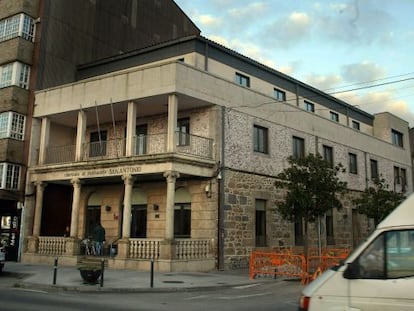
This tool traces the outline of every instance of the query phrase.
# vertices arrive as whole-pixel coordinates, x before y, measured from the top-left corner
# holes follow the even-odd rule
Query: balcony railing
[[[202,239],[176,239],[176,259],[197,259],[208,258],[211,256],[210,251],[210,240]]]
[[[61,163],[74,162],[75,160],[75,154],[76,146],[74,145],[67,145],[65,146],[52,146],[47,148],[46,153],[46,163],[50,164],[57,163]]]
[[[126,157],[126,140],[124,139],[106,140],[98,142],[90,142],[84,144],[82,150],[81,161],[95,160],[114,159]],[[176,132],[177,137],[176,153],[185,154],[202,158],[213,159],[213,140],[209,138],[183,133]],[[163,134],[141,135],[134,137],[133,144],[133,152],[132,156],[162,154],[167,152],[167,134]],[[66,145],[64,146],[51,146],[46,149],[46,164],[62,163],[75,162],[76,145]]]
[[[130,258],[139,259],[158,259],[160,255],[160,246],[161,240],[138,239],[129,239],[129,256]]]
[[[101,159],[114,159],[126,156],[125,155],[125,139],[118,139],[116,140],[107,140],[98,142],[94,142],[86,143],[84,145],[83,152],[84,150],[83,157],[84,160]]]
[[[66,249],[66,243],[68,239],[63,237],[52,237],[42,236],[44,237],[39,237],[39,240],[38,253],[44,255],[62,255],[65,253]]]

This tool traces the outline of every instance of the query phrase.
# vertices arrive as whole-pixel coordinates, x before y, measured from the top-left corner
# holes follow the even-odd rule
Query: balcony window
[[[106,155],[107,143],[107,131],[105,130],[106,131],[102,131],[92,132],[90,135],[90,145],[89,156],[92,157],[104,156]]]
[[[247,87],[250,87],[250,78],[246,76],[239,73],[236,73],[235,76],[235,82],[240,85]]]
[[[17,37],[21,37],[32,42],[34,38],[34,27],[35,29],[34,19],[27,15],[23,14],[19,14],[7,18],[0,21],[0,42],[11,39]]]
[[[177,145],[180,146],[189,146],[190,144],[190,134],[189,136],[190,130],[190,119],[188,118],[182,118],[177,120]]]
[[[19,188],[21,167],[18,165],[16,165],[8,163],[0,163],[0,189],[18,190]]]
[[[143,125],[136,126],[136,155],[142,155],[147,153],[147,136],[148,128],[147,124],[143,124]]]
[[[23,88],[28,89],[29,84],[30,66],[19,62],[15,62],[6,64],[0,66],[0,88],[11,86],[17,86]]]
[[[25,122],[25,116],[14,112],[4,112],[0,114],[0,138],[11,138],[20,140],[24,140]]]
[[[268,152],[268,129],[260,126],[254,125],[253,141],[254,147],[254,152],[257,152],[267,154]]]

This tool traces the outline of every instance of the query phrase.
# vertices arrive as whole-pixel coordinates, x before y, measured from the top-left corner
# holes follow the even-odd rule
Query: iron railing
[[[122,138],[123,139],[107,140],[85,143],[82,148],[81,161],[97,160],[110,159],[114,159],[126,157],[126,140]],[[211,159],[213,158],[213,140],[209,138],[199,136],[185,133],[177,132],[177,136],[175,152],[179,154],[184,154],[197,157]],[[133,149],[132,156],[136,156],[162,154],[167,152],[167,134],[163,133],[162,134],[140,135],[134,137],[133,144]],[[45,164],[76,162],[76,145],[66,145],[62,146],[47,146]]]

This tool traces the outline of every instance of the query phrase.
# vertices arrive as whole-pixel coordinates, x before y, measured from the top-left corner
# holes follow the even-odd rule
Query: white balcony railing
[[[43,236],[39,238],[38,254],[49,255],[62,255],[64,254],[66,250],[66,246],[67,238],[61,237],[51,237]]]
[[[198,259],[209,258],[211,254],[210,253],[211,246],[210,245],[210,240],[202,239],[176,239],[176,258],[185,260],[190,259]]]
[[[130,238],[129,241],[129,256],[130,258],[139,259],[158,259],[160,255],[160,246],[161,240],[140,239]]]

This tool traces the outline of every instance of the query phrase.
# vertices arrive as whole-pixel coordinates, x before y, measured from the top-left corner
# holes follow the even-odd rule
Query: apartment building
[[[275,176],[287,166],[287,156],[319,153],[333,164],[342,163],[347,170],[339,176],[348,183],[349,190],[343,201],[345,208],[338,211],[335,207],[320,221],[322,246],[351,247],[368,234],[373,224],[355,210],[350,201],[381,174],[396,191],[412,192],[412,170],[408,123],[387,112],[373,115],[196,34],[80,65],[76,73],[77,81],[37,91],[34,110],[28,176],[28,193],[36,194],[25,199],[27,242],[22,259],[27,262],[50,262],[58,255],[62,264],[74,265],[89,252],[88,240],[93,238],[92,230],[95,222],[100,221],[106,230],[108,266],[144,270],[154,261],[158,271],[208,271],[216,267],[228,269],[246,266],[251,250],[299,246],[304,242],[301,220],[294,223],[283,220],[275,208],[275,202],[283,198],[283,193],[274,187]],[[312,243],[316,243],[317,235],[314,227],[310,232]],[[65,226],[70,228],[69,238],[62,235]],[[66,223],[57,223],[57,218],[64,218]]]
[[[115,1],[107,0],[1,0],[0,5],[0,202],[1,240],[7,247],[7,260],[17,260],[19,255],[19,243],[22,237],[20,233],[25,225],[20,222],[25,199],[35,194],[25,191],[26,177],[32,113],[34,102],[34,91],[76,81],[77,65],[143,47],[163,41],[200,33],[198,29],[172,0],[119,0]],[[65,223],[58,218],[57,223]]]

